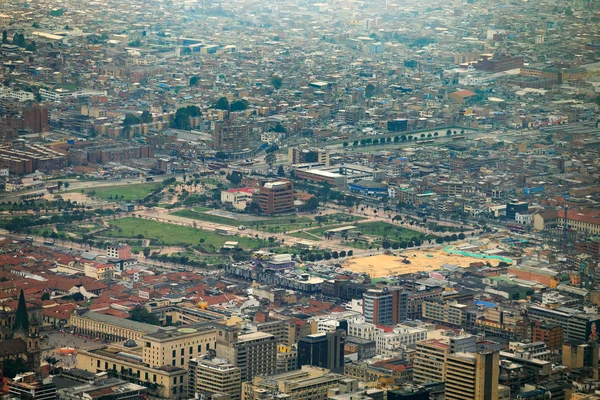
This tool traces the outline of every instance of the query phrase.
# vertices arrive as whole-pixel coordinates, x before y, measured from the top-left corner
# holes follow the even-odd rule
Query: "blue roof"
[[[493,308],[497,306],[495,303],[488,302],[479,300],[477,300],[473,303],[478,306],[482,306],[490,308]]]

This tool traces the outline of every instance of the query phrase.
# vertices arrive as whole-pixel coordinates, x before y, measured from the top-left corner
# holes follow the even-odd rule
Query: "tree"
[[[373,84],[369,83],[366,87],[365,92],[365,97],[369,98],[373,97],[373,96],[375,92],[375,87]]]
[[[400,137],[396,135],[393,139],[394,143],[396,143],[400,141]]]
[[[35,52],[37,50],[35,41],[31,41],[28,45],[25,46],[26,51]]]
[[[219,151],[215,153],[215,158],[218,160],[223,160],[227,158],[227,154],[221,151]]]
[[[44,301],[50,300],[51,296],[50,297],[50,293],[45,292],[41,297],[41,300]]]
[[[69,182],[65,182],[64,185],[65,190],[67,190],[69,188],[70,184]]]
[[[341,250],[339,254],[340,257],[342,258],[346,257],[347,254],[345,250]]]
[[[145,110],[142,113],[140,119],[142,124],[143,123],[151,123],[153,119],[152,116],[152,115],[149,111]]]
[[[187,130],[191,130],[190,117],[190,111],[195,109],[188,110],[188,108],[181,108],[176,111],[175,118],[171,122],[171,126],[176,129]],[[195,106],[190,106],[193,107]],[[199,113],[199,108],[198,111]]]
[[[421,134],[420,137],[423,138],[425,137],[425,134]]]
[[[349,257],[353,256],[353,250],[348,250],[347,255]]]
[[[464,240],[465,238],[465,234],[461,232],[461,233],[458,234],[458,239],[460,240]]]
[[[145,258],[148,258],[150,256],[151,252],[150,248],[148,247],[144,247],[143,250],[143,254]]]
[[[13,45],[15,45],[22,48],[26,47],[25,39],[23,34],[17,33],[15,33],[13,37]]]
[[[278,169],[277,174],[280,177],[285,177],[285,173],[284,169],[282,165],[280,165]]]
[[[275,126],[270,128],[269,131],[279,133],[286,133],[287,131],[287,129],[279,122],[277,122]]]
[[[60,191],[63,185],[63,181],[58,181],[57,183],[58,191]]]
[[[267,164],[268,164],[270,169],[274,168],[273,167],[274,162],[275,163],[277,159],[276,154],[272,152],[267,154],[264,159]]]
[[[127,126],[136,125],[141,123],[141,119],[137,115],[129,113],[127,113],[123,121],[123,126]]]
[[[316,210],[319,206],[319,202],[317,198],[315,197],[310,197],[312,198],[308,199],[304,206],[304,207],[306,211],[312,211]]]
[[[337,251],[333,251],[332,253],[332,257],[335,259],[338,259],[339,257],[339,253]]]
[[[279,90],[282,86],[282,84],[283,82],[281,77],[276,75],[274,75],[271,79],[271,83],[275,90]]]
[[[347,142],[343,142],[343,147],[348,147],[349,143]]]
[[[56,365],[60,362],[57,358],[51,355],[49,355],[45,357],[44,360],[52,369],[54,369]]]
[[[352,144],[353,148],[354,147],[358,146],[358,142],[359,143],[356,139]]]
[[[190,105],[185,108],[185,110],[186,114],[190,117],[198,117],[202,115],[200,108],[198,106]]]
[[[129,319],[134,321],[147,323],[154,325],[159,325],[159,321],[156,315],[151,313],[144,307],[138,305],[130,311]]]
[[[194,76],[190,78],[190,83],[189,81],[190,86],[195,86],[199,83],[200,79],[200,77],[196,76]]]
[[[241,174],[237,173],[231,173],[226,175],[226,179],[230,182],[235,185],[239,185],[241,182],[242,178]]]
[[[243,111],[247,109],[249,104],[247,100],[243,99],[242,100],[238,100],[231,103],[230,106],[230,110],[233,112],[239,111]]]
[[[449,128],[446,132],[446,135],[449,136],[453,133],[452,132]]]
[[[434,132],[434,136],[437,137],[438,137],[439,133],[438,132]]]
[[[226,97],[222,97],[217,100],[217,101],[213,106],[213,108],[223,110],[229,110],[229,102],[227,98]]]
[[[264,151],[268,154],[271,153],[274,153],[279,150],[279,146],[276,145],[276,144],[274,144],[270,146]]]
[[[2,35],[2,42],[3,44],[7,44],[8,42],[8,32],[5,30],[3,30]]]

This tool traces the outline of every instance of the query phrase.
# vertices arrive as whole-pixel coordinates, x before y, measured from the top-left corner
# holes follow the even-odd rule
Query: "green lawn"
[[[253,229],[274,233],[278,233],[301,229],[316,225],[316,222],[309,218],[305,217],[280,217],[264,219],[259,219],[252,221],[247,221],[223,217],[205,213],[206,208],[198,207],[193,210],[180,210],[171,214],[176,216],[231,226],[236,226],[243,225]]]
[[[341,213],[330,214],[322,215],[315,217],[315,220],[324,224],[338,224],[342,223],[349,222],[349,223],[366,219],[365,217],[360,216],[356,215],[352,215]]]
[[[130,184],[121,186],[104,186],[92,188],[84,190],[85,193],[95,192],[94,196],[106,201],[116,201],[118,195],[118,201],[132,201],[144,198],[154,190],[162,185],[156,182],[151,183]],[[80,192],[80,190],[70,191],[73,192]],[[122,195],[125,199],[121,199]]]
[[[363,235],[373,237],[375,242],[386,238],[391,241],[401,241],[410,239],[413,237],[420,237],[424,236],[421,232],[379,221],[374,222],[370,222],[355,224],[356,230]],[[351,226],[351,224],[341,224],[343,225],[331,226],[327,226],[309,230],[308,233],[312,234],[318,237],[323,237],[326,231],[335,228],[347,226]],[[348,244],[358,248],[363,248],[361,244],[351,244],[348,240]]]
[[[215,249],[219,249],[226,241],[238,241],[241,248],[249,249],[257,249],[268,246],[268,242],[259,239],[233,236],[222,236],[215,233],[201,230],[195,230],[189,227],[130,217],[111,221],[111,225],[115,225],[117,227],[101,233],[107,236],[114,237],[135,238],[140,234],[149,239],[159,239],[161,244],[168,245],[189,244],[194,245],[201,244],[200,240],[204,238],[203,247],[212,245]]]
[[[395,241],[400,241],[410,239],[413,237],[420,237],[425,235],[423,233],[410,229],[391,224],[384,222],[379,221],[375,222],[370,222],[356,225],[358,231],[365,235],[374,236],[380,239],[386,238]]]

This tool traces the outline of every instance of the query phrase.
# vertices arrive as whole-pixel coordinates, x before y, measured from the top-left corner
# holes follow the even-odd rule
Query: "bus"
[[[35,239],[31,236],[27,236],[25,240],[28,242],[33,242],[34,240]]]
[[[51,240],[48,239],[44,240],[43,244],[47,246],[54,246],[55,243],[54,240]]]

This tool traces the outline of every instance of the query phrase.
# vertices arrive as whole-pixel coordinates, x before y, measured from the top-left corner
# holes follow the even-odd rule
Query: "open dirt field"
[[[62,192],[60,193],[55,193],[60,195],[65,201],[70,200],[72,202],[76,201],[79,204],[92,204],[96,203],[85,194],[74,192]],[[50,201],[54,200],[54,194],[46,194],[43,199]]]
[[[451,264],[463,267],[468,267],[470,262],[484,262],[489,261],[493,265],[497,265],[498,261],[448,254],[439,248],[437,249],[431,249],[411,251],[412,250],[402,251],[401,256],[385,255],[379,255],[368,257],[361,257],[353,258],[345,262],[342,267],[347,270],[360,273],[364,272],[370,275],[371,278],[376,278],[425,271],[430,271],[439,269],[442,264]],[[406,257],[410,262],[410,264],[406,264],[401,261]]]

